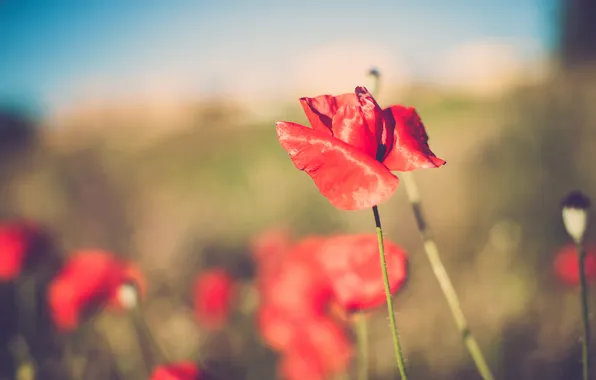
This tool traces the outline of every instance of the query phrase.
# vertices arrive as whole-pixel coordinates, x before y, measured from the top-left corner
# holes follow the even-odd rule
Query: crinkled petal
[[[388,155],[383,162],[390,170],[399,171],[410,171],[415,169],[440,167],[447,162],[435,156],[428,145],[428,136],[421,120],[414,108],[396,105],[383,110],[387,125],[394,125],[394,138],[393,145]]]
[[[375,151],[377,146],[381,146],[381,151],[375,153],[375,157],[381,162],[386,156],[388,152],[387,148],[391,145],[393,138],[392,134],[394,129],[388,131],[388,127],[393,127],[388,125],[384,121],[383,111],[371,94],[365,87],[360,87],[356,87],[355,92],[358,98],[364,121],[371,134],[374,138],[375,144]]]
[[[323,95],[312,98],[306,97],[300,98],[300,102],[313,129],[326,134],[331,134],[332,122],[333,118],[339,107],[345,104],[353,105],[357,105],[358,101],[355,94],[344,94],[337,96],[327,95]]]
[[[276,126],[279,140],[282,146],[288,153],[297,168],[306,172],[313,180],[321,193],[337,208],[347,210],[354,210],[368,208],[388,200],[398,186],[398,179],[385,166],[369,156],[342,141],[309,128],[295,123],[287,122],[278,122]]]
[[[376,154],[377,145],[374,137],[368,129],[365,123],[359,107],[345,104],[340,107],[333,118],[332,125],[333,136],[374,158]]]

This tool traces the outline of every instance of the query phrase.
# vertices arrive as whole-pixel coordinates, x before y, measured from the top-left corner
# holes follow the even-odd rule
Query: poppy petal
[[[333,136],[374,158],[376,154],[376,141],[366,125],[359,107],[346,104],[340,107],[333,118],[332,124]]]
[[[397,188],[398,180],[384,165],[340,140],[295,123],[289,122],[277,122],[276,127],[279,140],[282,146],[288,153],[297,168],[306,172],[313,180],[321,193],[337,208],[347,210],[354,210],[368,208],[386,201]]]
[[[428,146],[428,136],[421,120],[414,108],[396,105],[388,108],[384,110],[384,115],[386,120],[386,124],[394,126],[394,138],[393,145],[389,153],[383,162],[390,170],[399,171],[409,171],[424,168],[435,168],[444,165],[445,161],[435,156]]]
[[[333,118],[339,107],[345,104],[357,105],[358,101],[355,94],[344,94],[337,96],[327,95],[323,95],[312,98],[306,97],[300,98],[300,102],[309,121],[313,129],[326,134],[331,134],[332,122]]]
[[[365,87],[356,87],[355,92],[358,98],[364,121],[373,137],[374,135],[375,145],[386,145],[388,135],[386,131],[387,127],[384,121],[383,111],[371,94]],[[380,161],[385,158],[385,157],[388,152],[385,148],[381,154]]]
[[[155,369],[151,375],[150,380],[190,380],[199,379],[200,372],[197,366],[194,362],[188,361],[184,361],[180,362],[172,363],[166,365],[162,365],[155,368]]]
[[[328,240],[326,244],[321,247],[317,257],[323,270],[329,278],[337,304],[347,311],[368,310],[384,303],[386,297],[379,259],[378,242],[375,234],[358,234],[356,235],[339,235]],[[385,238],[385,256],[389,279],[390,289],[392,294],[399,290],[406,280],[407,276],[407,254],[403,249]]]

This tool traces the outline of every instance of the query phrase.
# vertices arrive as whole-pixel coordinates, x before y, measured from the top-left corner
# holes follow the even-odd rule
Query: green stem
[[[423,241],[426,254],[444,295],[463,341],[473,360],[481,376],[486,380],[493,380],[494,377],[482,353],[478,344],[471,331],[467,320],[463,312],[457,295],[453,285],[440,257],[438,248],[431,235],[421,210],[421,201],[416,183],[411,172],[405,172],[400,175],[405,187],[408,199],[411,204],[420,234]]]
[[[357,380],[368,380],[368,362],[369,358],[368,345],[368,341],[367,322],[364,313],[359,312],[355,314],[356,320],[356,325],[357,345],[358,349],[357,372]]]
[[[583,380],[589,380],[590,367],[589,363],[590,353],[589,351],[590,347],[590,333],[589,318],[588,297],[588,293],[585,269],[585,256],[586,252],[582,243],[578,241],[577,246],[579,266],[580,282],[580,290],[581,294],[580,297],[582,320],[583,333],[582,342],[582,352],[583,374]]]
[[[135,308],[129,311],[136,331],[138,342],[142,344],[143,339],[148,346],[152,357],[152,361],[145,355],[144,351],[141,347],[145,368],[150,374],[153,366],[167,363],[169,358],[165,351],[157,341],[153,335],[141,311],[139,308]]]
[[[387,267],[384,249],[383,235],[380,218],[377,206],[372,206],[376,227],[380,258],[385,290],[386,296],[386,300],[392,334],[393,339],[395,356],[396,360],[402,380],[407,380],[404,358],[402,352],[395,318],[395,314],[393,306],[392,297],[387,271]]]

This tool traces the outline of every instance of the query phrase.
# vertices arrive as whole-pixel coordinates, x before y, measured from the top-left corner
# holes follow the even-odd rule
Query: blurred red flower
[[[339,320],[332,318],[339,314],[343,317],[342,323],[348,320],[347,315],[355,311],[367,311],[385,302],[384,284],[380,267],[377,238],[375,234],[355,234],[357,235],[309,236],[287,248],[272,250],[272,255],[281,257],[272,268],[269,263],[257,262],[257,266],[268,265],[268,270],[257,270],[260,277],[257,281],[260,297],[257,324],[264,341],[281,355],[279,366],[280,375],[288,379],[322,379],[330,374],[345,371],[353,354],[352,346]],[[407,253],[401,248],[385,238],[385,251],[392,294],[397,292],[405,282],[407,271]]]
[[[579,270],[578,255],[576,247],[574,244],[569,244],[562,247],[558,252],[553,263],[555,273],[558,278],[563,282],[570,285],[578,285],[580,281],[579,278]],[[586,278],[589,283],[596,283],[596,244],[588,244],[586,247],[586,254],[584,263],[585,267]]]
[[[188,361],[183,361],[181,362],[173,363],[156,367],[151,375],[150,380],[200,380],[200,374],[199,370],[197,366],[194,362]]]
[[[122,285],[133,283],[138,290],[138,296],[142,298],[146,290],[146,283],[140,271],[132,264],[118,259],[109,252],[98,250],[81,250],[74,253],[68,260],[50,284],[48,290],[48,300],[53,320],[56,326],[63,331],[72,331],[79,325],[81,316],[85,312],[97,307],[106,305],[113,309],[122,309],[124,305],[119,298],[119,290]]]
[[[193,287],[193,296],[195,315],[200,325],[206,328],[215,330],[220,328],[227,322],[232,304],[234,293],[234,282],[230,275],[223,269],[216,268],[205,271],[199,274],[196,278]]]
[[[10,281],[18,277],[22,270],[30,250],[31,244],[39,230],[32,224],[24,222],[6,222],[0,224],[0,282]]]
[[[332,288],[334,303],[348,312],[369,310],[385,303],[386,298],[382,273],[379,261],[379,251],[377,238],[375,234],[355,234],[353,235],[341,235],[329,238],[319,249],[316,257]],[[384,246],[391,293],[397,292],[405,282],[407,278],[407,254],[403,249],[389,240],[384,238]]]
[[[414,109],[398,105],[382,109],[366,88],[357,86],[354,94],[345,94],[337,96],[324,95],[313,98],[301,98],[300,101],[312,128],[291,122],[277,122],[276,127],[279,140],[297,168],[307,173],[313,180],[321,193],[338,209],[351,210],[368,208],[386,201],[397,188],[398,178],[390,171],[408,171],[421,168],[432,168],[444,165],[445,161],[435,156],[428,146],[428,137],[420,118]]]

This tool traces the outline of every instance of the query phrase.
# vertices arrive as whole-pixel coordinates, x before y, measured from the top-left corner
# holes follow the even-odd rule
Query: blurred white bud
[[[124,283],[118,288],[117,295],[118,300],[124,309],[129,310],[133,309],[138,307],[139,301],[138,291],[135,285],[130,283]]]
[[[587,210],[590,206],[590,199],[579,191],[574,191],[567,195],[562,202],[562,215],[564,224],[567,231],[574,241],[576,243],[580,243],[583,239],[587,227],[588,215]]]

